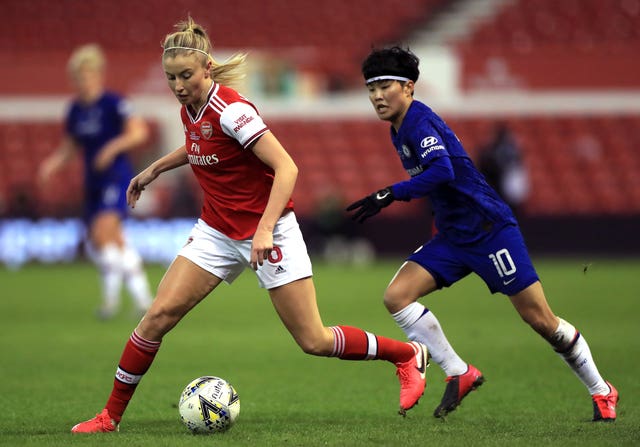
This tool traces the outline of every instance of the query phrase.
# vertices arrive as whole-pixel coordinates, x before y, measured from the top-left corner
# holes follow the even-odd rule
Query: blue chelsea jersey
[[[126,120],[130,115],[130,107],[127,101],[117,94],[106,92],[94,103],[87,105],[77,101],[72,102],[66,118],[66,131],[82,149],[84,158],[85,178],[85,184],[88,190],[96,190],[112,183],[121,183],[128,182],[133,175],[132,167],[126,154],[122,153],[117,156],[110,167],[101,172],[96,171],[93,167],[95,157],[108,141],[120,135],[123,131]]]
[[[446,238],[456,244],[472,244],[485,238],[491,230],[509,224],[516,224],[515,218],[509,207],[487,183],[482,175],[476,168],[455,134],[439,116],[423,103],[414,100],[410,106],[398,132],[391,128],[391,137],[404,168],[412,178],[430,176],[429,165],[441,157],[449,157],[453,168],[454,180],[437,183],[426,195],[430,198],[434,212],[436,228]]]

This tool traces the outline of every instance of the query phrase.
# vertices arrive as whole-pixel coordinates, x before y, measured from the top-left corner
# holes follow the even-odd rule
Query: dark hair
[[[419,58],[408,49],[404,49],[398,46],[380,49],[373,49],[362,64],[361,70],[365,80],[379,76],[389,75],[405,77],[415,82],[419,76]]]

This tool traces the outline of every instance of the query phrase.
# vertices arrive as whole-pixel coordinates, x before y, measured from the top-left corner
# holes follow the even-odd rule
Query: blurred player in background
[[[529,180],[521,151],[515,137],[506,123],[502,122],[496,124],[492,138],[484,147],[480,148],[477,166],[487,182],[510,207],[516,217],[520,218],[523,214],[526,201],[529,191]]]
[[[116,430],[137,385],[154,360],[163,338],[188,312],[208,295],[223,281],[231,284],[248,266],[255,270],[260,286],[267,289],[273,305],[282,321],[302,350],[308,354],[352,360],[382,359],[395,363],[400,382],[400,408],[401,414],[415,405],[424,391],[427,356],[426,347],[416,342],[403,342],[379,336],[348,326],[324,327],[318,310],[310,260],[293,209],[291,197],[297,177],[297,166],[263,121],[254,106],[228,85],[239,79],[245,58],[245,54],[238,54],[220,64],[211,56],[211,43],[204,29],[190,19],[175,26],[177,31],[165,37],[162,61],[169,87],[182,105],[181,114],[186,141],[184,145],[156,161],[131,180],[127,193],[129,204],[133,207],[143,191],[163,172],[189,163],[205,195],[202,213],[188,240],[163,277],[152,305],[127,342],[116,371],[113,389],[103,411],[95,417],[72,428],[73,433],[111,432]]]
[[[362,222],[396,200],[406,201],[429,196],[435,213],[436,235],[410,255],[391,281],[384,295],[385,306],[409,338],[427,345],[431,358],[445,371],[447,384],[443,398],[434,413],[434,417],[443,417],[456,408],[468,393],[482,384],[485,378],[478,369],[462,360],[449,343],[436,317],[417,300],[443,287],[448,287],[473,272],[483,279],[492,293],[500,292],[508,296],[523,320],[551,344],[587,388],[592,397],[595,421],[615,421],[618,391],[602,378],[594,362],[585,338],[569,323],[553,314],[549,306],[514,216],[508,206],[488,184],[475,167],[452,130],[426,105],[413,99],[414,85],[419,75],[419,59],[408,50],[393,47],[374,51],[363,62],[362,71],[372,104],[379,118],[391,123],[391,140],[410,179],[393,184],[350,205],[346,210],[354,211],[353,218]]]
[[[43,185],[81,150],[83,156],[85,176],[85,220],[88,226],[88,254],[98,267],[101,275],[103,300],[97,315],[102,319],[110,319],[119,310],[121,289],[123,280],[134,302],[139,315],[144,314],[151,304],[151,295],[141,257],[125,240],[122,224],[123,219],[127,216],[126,189],[133,175],[132,167],[126,153],[144,143],[148,137],[148,129],[143,119],[131,115],[130,104],[119,95],[105,90],[104,84],[105,58],[99,46],[91,44],[76,48],[68,61],[68,73],[76,91],[76,97],[69,108],[65,123],[65,135],[58,149],[42,162],[39,171],[39,180]]]

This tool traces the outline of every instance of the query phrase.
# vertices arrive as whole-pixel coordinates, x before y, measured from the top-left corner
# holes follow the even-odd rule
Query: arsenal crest
[[[201,133],[204,138],[208,140],[209,139],[210,139],[213,133],[212,123],[205,121],[201,123],[200,129]]]

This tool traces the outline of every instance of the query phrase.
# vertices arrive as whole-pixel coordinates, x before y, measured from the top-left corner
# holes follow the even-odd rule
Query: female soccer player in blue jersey
[[[111,318],[118,309],[120,301],[120,289],[124,281],[134,301],[139,314],[143,314],[151,304],[151,294],[140,256],[125,240],[122,227],[122,220],[127,214],[126,191],[133,174],[132,166],[125,153],[141,145],[148,138],[148,128],[143,120],[132,115],[127,101],[117,94],[105,91],[104,82],[105,58],[99,46],[91,44],[77,48],[68,61],[68,72],[76,91],[76,97],[69,109],[66,117],[64,138],[58,149],[41,164],[38,179],[44,184],[57,171],[67,164],[78,151],[82,151],[85,171],[85,220],[88,226],[88,252],[98,267],[101,275],[103,300],[97,315],[103,319]]]
[[[362,69],[371,102],[379,118],[391,123],[391,138],[399,157],[410,178],[387,187],[350,205],[346,210],[354,211],[353,218],[362,222],[396,200],[407,201],[416,198],[429,197],[435,214],[436,235],[410,255],[391,281],[384,295],[385,306],[410,339],[426,344],[432,359],[447,373],[445,394],[434,412],[434,417],[443,417],[456,408],[467,394],[482,384],[485,378],[478,369],[462,360],[449,343],[436,317],[417,300],[443,287],[447,287],[473,272],[483,279],[492,293],[500,292],[508,296],[523,320],[551,344],[587,388],[592,397],[595,421],[612,421],[616,419],[617,390],[599,374],[585,339],[570,323],[554,315],[548,304],[514,216],[509,207],[487,183],[475,167],[456,136],[443,120],[427,106],[413,98],[415,84],[419,75],[419,60],[411,51],[396,47],[372,51],[363,63]]]

